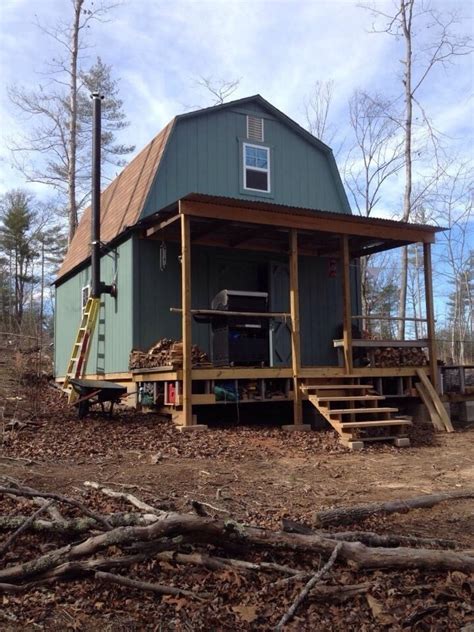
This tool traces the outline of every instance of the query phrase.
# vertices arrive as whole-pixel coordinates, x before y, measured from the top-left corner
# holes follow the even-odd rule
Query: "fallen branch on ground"
[[[327,563],[319,570],[314,575],[307,583],[296,599],[281,619],[275,628],[275,632],[281,632],[283,628],[293,617],[297,609],[304,600],[310,591],[315,585],[327,572],[334,564],[343,545],[342,543],[338,543],[334,549]]]
[[[42,506],[38,509],[30,516],[25,518],[13,534],[10,535],[5,542],[0,548],[0,558],[3,557],[7,550],[18,537],[22,533],[28,529],[29,525],[33,523],[36,518],[49,508],[53,501],[51,500]]]
[[[145,591],[152,592],[163,595],[184,596],[192,599],[205,600],[205,597],[197,593],[169,586],[167,586],[141,581],[131,579],[127,577],[99,571],[95,573],[95,577],[100,580],[117,584]]]
[[[319,585],[313,587],[307,597],[318,601],[325,600],[329,600],[338,602],[342,602],[352,598],[360,594],[365,594],[370,590],[372,586],[370,582],[365,582],[365,583],[350,585],[337,585],[333,586]]]
[[[266,549],[301,552],[308,556],[316,554],[330,555],[334,548],[334,540],[316,534],[305,536],[246,526],[230,521],[200,517],[193,515],[171,513],[148,526],[137,526],[121,527],[96,535],[76,544],[67,545],[49,552],[33,560],[8,567],[0,571],[0,582],[9,583],[21,583],[45,575],[61,564],[91,556],[111,546],[121,547],[139,543],[159,543],[164,538],[183,537],[197,545],[209,544],[224,548],[238,544]],[[339,551],[340,559],[352,563],[360,568],[413,568],[433,570],[457,570],[468,573],[474,571],[474,558],[459,551],[447,551],[423,549],[413,549],[405,547],[393,548],[370,548],[358,542],[342,542]]]
[[[457,491],[425,495],[404,500],[400,500],[362,504],[319,511],[314,514],[314,521],[317,526],[322,527],[345,524],[350,524],[361,521],[371,516],[395,513],[403,513],[412,509],[423,508],[429,508],[444,501],[474,498],[474,490],[467,490],[465,491]]]
[[[166,513],[139,499],[135,496],[126,492],[118,492],[92,481],[85,481],[84,486],[98,491],[110,497],[125,500],[137,508],[150,514],[153,514],[157,516]]]
[[[56,500],[68,504],[77,508],[86,515],[92,518],[108,530],[113,529],[107,519],[91,510],[82,503],[74,499],[55,493],[42,492],[28,487],[16,486],[18,487],[0,487],[0,494],[8,494],[23,497],[28,497],[33,498],[38,497]]]

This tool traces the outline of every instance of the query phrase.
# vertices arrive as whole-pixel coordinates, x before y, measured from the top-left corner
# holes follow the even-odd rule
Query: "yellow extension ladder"
[[[74,378],[80,378],[84,373],[86,367],[90,349],[90,342],[92,338],[96,324],[100,308],[100,298],[93,298],[89,297],[83,311],[80,324],[69,361],[63,386],[63,390],[69,393],[68,402],[73,403],[78,396],[70,384],[70,380]]]

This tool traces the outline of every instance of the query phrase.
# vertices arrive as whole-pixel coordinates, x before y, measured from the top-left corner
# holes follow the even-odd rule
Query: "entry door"
[[[279,262],[270,262],[269,295],[269,309],[273,312],[289,312],[289,269],[288,264]],[[271,366],[291,366],[291,325],[290,321],[278,320],[273,320],[270,332],[270,352]]]

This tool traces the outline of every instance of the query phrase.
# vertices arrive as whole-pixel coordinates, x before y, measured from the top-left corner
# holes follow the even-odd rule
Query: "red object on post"
[[[176,389],[174,383],[168,384],[167,402],[170,404],[175,404],[176,402]]]

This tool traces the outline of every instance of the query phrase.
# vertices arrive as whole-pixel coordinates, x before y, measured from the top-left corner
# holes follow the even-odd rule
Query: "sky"
[[[304,125],[304,101],[316,81],[332,80],[335,86],[330,118],[337,132],[335,146],[349,137],[347,102],[353,91],[358,88],[396,97],[401,94],[400,80],[402,44],[391,36],[370,32],[375,19],[354,0],[273,0],[269,1],[219,0],[177,0],[170,2],[155,0],[119,0],[119,5],[108,13],[108,22],[92,24],[87,34],[89,47],[81,64],[89,66],[97,55],[113,67],[115,77],[120,79],[121,96],[130,125],[121,138],[140,149],[176,114],[197,106],[210,104],[210,97],[194,83],[199,76],[241,79],[233,98],[259,93],[288,115]],[[17,138],[25,124],[8,100],[7,87],[15,83],[33,89],[46,82],[45,70],[58,51],[57,44],[37,27],[36,20],[45,26],[54,25],[58,19],[68,20],[71,13],[71,0],[3,0],[0,4],[0,109],[1,133],[0,192],[22,183],[21,177],[12,171],[7,146],[10,138]],[[464,155],[470,153],[474,138],[472,57],[460,57],[446,69],[438,68],[420,93],[420,99],[439,130],[449,138],[449,144]],[[447,0],[433,5],[459,11],[464,19],[458,31],[472,34],[473,2]],[[392,9],[393,1],[376,1],[376,8],[387,12]]]
[[[120,80],[120,92],[130,125],[119,138],[124,142],[136,144],[137,152],[176,114],[212,103],[210,96],[195,84],[199,76],[241,80],[233,99],[258,93],[299,123],[305,125],[304,102],[315,82],[331,80],[334,84],[330,118],[335,133],[334,148],[351,143],[347,101],[356,88],[396,98],[402,94],[401,75],[402,42],[386,34],[373,32],[374,16],[354,0],[215,0],[211,1],[191,0],[118,0],[118,6],[111,11],[106,22],[92,24],[87,33],[88,48],[81,62],[85,68],[98,56],[113,67],[114,76]],[[47,82],[45,71],[49,62],[59,53],[56,43],[37,27],[37,21],[48,27],[60,20],[70,20],[72,0],[0,0],[0,194],[13,187],[24,186],[23,177],[12,168],[8,144],[19,137],[29,122],[20,119],[8,98],[7,88],[15,83],[33,89]],[[417,96],[447,145],[455,165],[473,158],[474,141],[472,56],[462,56],[446,67],[439,66],[429,77]],[[453,29],[458,34],[473,34],[474,3],[467,0],[433,0],[432,5],[444,12],[459,11],[463,21]],[[401,208],[403,182],[394,178],[386,188],[376,215],[393,217]],[[418,50],[427,48],[433,30],[426,29],[416,33]],[[391,13],[394,6],[393,0],[379,0],[374,3],[379,11]],[[42,198],[50,194],[43,186],[34,185],[29,188]],[[385,22],[374,22],[379,29]]]

